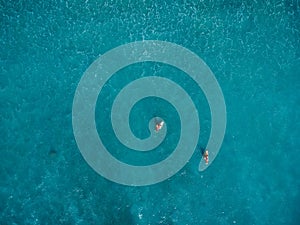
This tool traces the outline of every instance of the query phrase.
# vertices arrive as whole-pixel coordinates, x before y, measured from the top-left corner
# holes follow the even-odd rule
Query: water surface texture
[[[167,225],[200,224],[300,224],[300,184],[300,153],[300,4],[299,0],[238,0],[158,1],[46,0],[27,0],[7,1],[1,0],[0,5],[1,26],[0,41],[0,152],[0,224],[112,224],[131,225],[162,224]],[[206,147],[211,127],[210,111],[204,94],[186,74],[175,68],[161,63],[149,62],[135,64],[118,71],[106,84],[99,95],[95,115],[98,133],[113,156],[127,163],[135,165],[146,165],[157,162],[167,157],[176,146],[180,133],[180,122],[178,114],[172,105],[160,98],[146,98],[136,104],[130,113],[130,123],[133,134],[143,139],[149,135],[148,121],[154,114],[164,118],[168,126],[168,132],[165,139],[157,149],[146,153],[133,151],[122,145],[114,135],[110,119],[111,107],[116,96],[125,85],[140,77],[155,76],[166,77],[181,85],[198,107],[201,128],[198,146],[190,161],[176,175],[158,184],[141,187],[125,186],[111,182],[94,172],[81,155],[74,138],[72,126],[72,104],[76,88],[84,72],[95,59],[111,49],[126,43],[143,40],[156,40],[172,42],[191,50],[204,60],[213,72],[224,94],[227,112],[227,129],[222,147],[214,162],[203,172],[198,171],[201,149]]]

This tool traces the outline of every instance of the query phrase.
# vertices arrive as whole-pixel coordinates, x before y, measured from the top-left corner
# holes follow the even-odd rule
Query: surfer
[[[157,132],[162,129],[163,125],[164,125],[164,121],[159,121],[161,122],[157,122],[155,126],[155,131]]]
[[[203,154],[203,157],[205,161],[206,164],[208,164],[209,160],[209,154],[207,148]]]

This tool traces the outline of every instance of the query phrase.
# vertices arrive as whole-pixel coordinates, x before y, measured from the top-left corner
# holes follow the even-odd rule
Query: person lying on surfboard
[[[205,161],[206,164],[208,164],[209,160],[209,155],[208,150],[205,150],[204,154],[203,152],[203,157]]]

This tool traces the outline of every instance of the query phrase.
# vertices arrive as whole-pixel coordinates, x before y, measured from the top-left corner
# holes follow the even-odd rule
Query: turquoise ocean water
[[[299,179],[300,147],[300,2],[296,0],[250,0],[146,1],[62,1],[23,0],[7,1],[0,0],[1,19],[0,54],[0,151],[0,224],[141,224],[225,224],[300,224],[300,183]],[[135,105],[130,116],[133,133],[142,138],[148,135],[145,128],[153,115],[162,115],[168,124],[169,134],[158,150],[144,154],[133,152],[120,144],[113,133],[109,119],[110,107],[115,97],[124,85],[137,78],[151,75],[168,77],[184,87],[198,107],[201,126],[201,131],[198,148],[188,164],[174,176],[159,184],[143,187],[127,187],[109,181],[94,172],[83,158],[76,144],[72,128],[72,102],[77,85],[84,72],[95,59],[109,50],[120,45],[140,40],[159,40],[173,42],[189,49],[201,57],[213,71],[223,91],[227,109],[227,130],[220,153],[210,167],[202,173],[198,172],[201,147],[205,148],[210,132],[210,112],[204,95],[184,73],[175,68],[154,62],[140,63],[123,69],[114,75],[99,95],[96,111],[97,130],[114,156],[125,162],[138,165],[145,165],[160,161],[171,153],[179,138],[179,118],[175,109],[165,101],[155,98],[147,98]]]

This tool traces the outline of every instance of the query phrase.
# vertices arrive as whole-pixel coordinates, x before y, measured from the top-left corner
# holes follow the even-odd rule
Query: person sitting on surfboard
[[[164,121],[159,121],[161,122],[157,122],[155,126],[155,131],[157,132],[162,129],[163,125],[164,125]]]
[[[209,160],[209,155],[208,150],[205,150],[204,154],[203,152],[203,157],[205,161],[206,164],[208,164]]]

